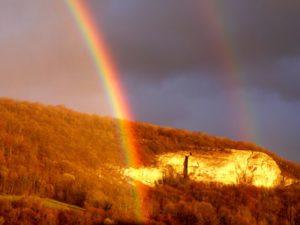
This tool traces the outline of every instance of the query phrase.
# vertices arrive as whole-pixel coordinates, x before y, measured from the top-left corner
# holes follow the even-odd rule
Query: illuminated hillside
[[[85,220],[96,221],[87,224],[98,224],[108,217],[120,222],[125,221],[129,224],[133,223],[132,219],[136,205],[136,200],[134,195],[136,180],[153,187],[145,187],[146,192],[142,201],[147,203],[149,219],[156,221],[161,221],[161,217],[156,217],[156,212],[163,215],[169,211],[161,211],[168,201],[169,196],[163,193],[181,193],[181,188],[187,186],[187,193],[191,185],[201,185],[188,182],[219,182],[223,184],[253,184],[259,186],[285,188],[280,192],[276,193],[270,192],[273,200],[280,198],[284,207],[285,192],[290,191],[283,186],[291,181],[295,181],[300,178],[300,170],[299,165],[283,160],[269,151],[250,143],[238,141],[217,137],[203,133],[170,128],[166,128],[144,123],[130,122],[129,124],[134,132],[135,142],[139,145],[138,153],[143,162],[140,168],[130,168],[124,158],[125,153],[120,142],[119,121],[108,117],[102,117],[75,112],[64,107],[44,106],[40,104],[16,101],[9,99],[0,99],[0,196],[5,196],[0,198],[0,223],[5,220],[17,221],[21,218],[27,221],[25,215],[38,215],[42,218],[49,218],[41,215],[57,218],[61,217],[66,224],[71,224],[72,218],[83,218],[79,224],[86,224]],[[182,176],[184,156],[192,151],[189,161],[189,173],[190,181],[175,180],[170,183],[180,185],[174,187],[167,183],[161,185],[154,186],[155,181],[168,178],[172,170]],[[45,208],[50,200],[59,201],[51,208]],[[244,192],[237,185],[235,193]],[[189,200],[174,197],[182,203]],[[60,211],[68,208],[75,209],[70,212]],[[68,204],[64,209],[55,206]],[[238,216],[233,208],[230,214]],[[257,189],[258,196],[263,189]],[[224,187],[220,191],[225,191],[228,187]],[[157,191],[161,194],[151,195]],[[200,201],[196,196],[194,202]]]

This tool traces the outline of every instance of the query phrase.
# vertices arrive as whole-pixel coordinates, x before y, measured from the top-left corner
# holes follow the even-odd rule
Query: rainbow
[[[88,48],[92,56],[98,74],[103,84],[110,99],[111,104],[115,117],[119,119],[120,138],[127,165],[131,167],[136,167],[140,165],[141,161],[139,157],[137,143],[135,143],[134,133],[131,127],[129,120],[132,120],[133,118],[129,105],[125,97],[116,67],[111,58],[98,25],[96,25],[89,9],[85,1],[79,0],[65,0],[66,5],[73,16],[78,26]],[[138,186],[133,194],[135,199],[135,210],[136,219],[140,219],[142,214],[142,189]]]
[[[222,15],[223,15],[221,7],[217,5],[217,3],[213,1],[204,1],[200,3],[200,11],[201,19],[206,21],[207,29],[212,36],[212,40],[214,41],[214,48],[218,55],[217,56],[218,63],[221,67],[224,76],[222,82],[231,91],[228,96],[228,102],[234,110],[232,117],[233,116],[236,120],[235,128],[239,133],[237,138],[241,140],[245,140],[259,142],[258,130],[254,126],[254,120],[251,120],[252,116],[250,102],[247,98],[245,91],[241,89],[247,81],[243,71],[242,64],[239,60],[233,40],[228,31],[230,27],[227,27],[226,20]],[[239,92],[235,91],[240,88]]]
[[[66,5],[72,14],[90,51],[98,74],[102,82],[105,87],[109,97],[115,117],[120,119],[119,124],[122,145],[127,164],[128,166],[135,167],[139,166],[141,162],[138,151],[138,147],[134,140],[134,134],[128,120],[132,120],[134,118],[124,94],[117,70],[111,58],[100,29],[95,23],[87,4],[82,0],[65,0]],[[201,12],[199,13],[206,22],[207,27],[214,41],[216,51],[218,52],[218,59],[224,74],[224,82],[230,89],[234,89],[238,87],[242,87],[245,81],[240,63],[236,54],[233,42],[226,29],[225,21],[222,15],[221,11],[213,1],[203,1],[200,7]],[[230,104],[237,109],[234,116],[237,121],[237,128],[240,133],[239,139],[256,140],[258,136],[250,119],[250,115],[248,115],[251,111],[250,107],[247,103],[247,96],[240,92],[239,95],[233,91],[230,95]],[[135,195],[136,203],[135,210],[136,218],[141,218],[143,208],[142,199],[143,191],[137,187]]]

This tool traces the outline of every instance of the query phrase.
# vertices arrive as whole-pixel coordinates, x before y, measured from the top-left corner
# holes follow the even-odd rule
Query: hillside
[[[54,200],[86,208],[99,208],[103,210],[102,222],[106,217],[113,218],[117,221],[129,221],[133,218],[134,202],[132,195],[133,187],[132,182],[121,172],[128,168],[124,158],[124,153],[120,144],[118,120],[108,117],[102,117],[75,112],[60,106],[44,106],[40,104],[24,102],[7,99],[0,99],[0,195],[32,195]],[[235,152],[241,154],[245,151],[250,152],[256,152],[266,155],[278,166],[278,172],[283,179],[300,179],[300,166],[284,160],[267,150],[250,143],[235,141],[202,133],[170,128],[165,128],[144,123],[129,122],[139,146],[138,150],[143,160],[143,168],[130,168],[134,169],[142,169],[162,165],[159,156],[177,154],[181,151],[194,153],[194,157],[203,155],[222,154],[231,149]],[[161,175],[158,179],[164,179]],[[197,181],[206,181],[202,179]]]

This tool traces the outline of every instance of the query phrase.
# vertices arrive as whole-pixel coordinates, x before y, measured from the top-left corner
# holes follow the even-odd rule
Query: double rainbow
[[[98,74],[105,88],[110,100],[114,114],[114,117],[118,118],[119,124],[120,138],[124,153],[126,162],[128,166],[135,167],[139,166],[141,162],[138,153],[138,147],[135,141],[134,134],[129,121],[133,119],[132,113],[130,112],[129,105],[125,97],[120,81],[116,67],[111,58],[98,25],[97,27],[85,1],[79,0],[65,0],[66,4],[73,16],[87,45],[92,56]],[[133,194],[135,199],[135,213],[136,219],[140,219],[142,214],[142,191],[138,186]]]
[[[127,164],[134,167],[140,165],[140,161],[136,143],[134,143],[134,135],[129,123],[126,119],[132,120],[133,118],[129,105],[124,95],[118,74],[115,66],[109,55],[107,48],[98,25],[96,26],[86,3],[82,0],[65,0],[66,4],[73,15],[77,23],[83,37],[90,51],[99,76],[106,89],[114,112],[114,116],[120,119],[119,126],[121,134],[121,139]],[[204,1],[201,5],[201,11],[199,12],[207,22],[208,29],[213,36],[215,43],[215,47],[218,52],[218,59],[221,66],[226,77],[224,80],[231,89],[242,86],[243,82],[242,70],[239,62],[234,50],[234,46],[230,37],[226,31],[224,22],[224,18],[221,17],[222,13],[214,3],[214,1]],[[238,96],[232,91],[231,98],[231,104],[238,109],[235,116],[239,127],[240,135],[241,139],[255,140],[257,136],[252,123],[251,123],[249,114],[250,110],[247,104],[246,96]],[[142,191],[137,188],[135,193],[136,203],[135,213],[137,218],[140,218],[142,214]]]

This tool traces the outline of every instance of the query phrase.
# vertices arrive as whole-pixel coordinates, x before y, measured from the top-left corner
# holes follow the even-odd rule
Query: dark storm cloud
[[[135,70],[145,72],[154,72],[152,76],[160,76],[162,72],[166,75],[171,71],[177,71],[177,69],[185,69],[198,64],[199,58],[207,59],[208,49],[205,54],[200,50],[206,47],[206,43],[209,39],[208,32],[203,32],[204,26],[198,18],[198,1],[190,1],[185,4],[181,4],[179,0],[171,1],[166,1],[154,3],[153,1],[134,1],[130,0],[123,3],[116,1],[111,1],[111,4],[103,14],[97,14],[107,40],[112,51],[122,69]],[[92,8],[96,11],[98,2],[93,0]]]
[[[166,0],[162,2],[157,2],[141,0],[130,0],[122,3],[112,0],[110,5],[106,5],[106,10],[98,14],[99,20],[104,29],[105,34],[121,65],[148,70],[172,70],[189,68],[193,63],[197,66],[206,63],[205,58],[215,65],[220,49],[214,49],[217,39],[229,38],[241,57],[249,57],[253,60],[276,58],[286,56],[291,57],[300,54],[300,46],[299,42],[300,36],[300,1],[287,1],[275,0],[261,1],[257,0],[251,1],[220,0],[216,1],[197,1],[193,0],[186,2],[175,0]],[[222,26],[215,28],[213,18]],[[93,6],[97,11],[97,1],[91,1]]]
[[[273,1],[252,1],[254,4],[245,4],[243,12],[244,16],[240,22],[239,29],[240,30],[237,37],[241,48],[241,55],[244,51],[255,59],[276,59],[280,57],[291,57],[299,56],[300,50],[300,45],[299,41],[300,37],[300,14],[299,15],[300,7],[300,2],[290,0],[284,1],[277,0]]]
[[[91,8],[96,12],[101,9],[101,13],[95,13],[102,28],[114,57],[117,61],[121,71],[131,71],[132,75],[136,74],[147,79],[162,80],[180,72],[199,71],[211,71],[207,76],[216,78],[227,75],[222,63],[223,58],[232,58],[231,54],[226,48],[231,48],[242,67],[249,83],[259,88],[277,92],[285,98],[300,99],[300,94],[295,85],[300,82],[300,76],[295,75],[299,72],[300,56],[300,1],[291,1],[271,0],[263,1],[257,0],[249,1],[227,0],[203,1],[193,0],[189,1],[169,0],[162,1],[130,0],[123,2],[112,0],[105,7],[98,5],[99,1],[90,1]],[[277,63],[285,60],[287,67]],[[247,70],[250,66],[251,70]]]

